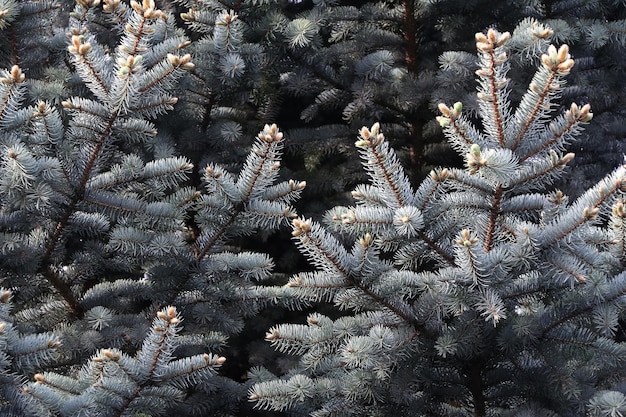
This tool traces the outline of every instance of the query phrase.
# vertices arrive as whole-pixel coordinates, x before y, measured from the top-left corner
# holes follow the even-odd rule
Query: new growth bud
[[[541,59],[544,66],[560,75],[567,75],[574,64],[574,60],[570,57],[568,45],[564,44],[557,50],[553,44],[548,48],[547,53],[542,55]]]
[[[304,189],[306,186],[306,181],[297,182],[291,179],[288,182],[289,186],[291,190],[295,190],[299,191]]]
[[[583,210],[582,215],[583,219],[591,219],[595,217],[599,212],[599,208],[597,207],[585,207]]]
[[[69,52],[75,55],[83,56],[87,54],[91,49],[91,44],[88,42],[83,43],[85,39],[83,35],[73,35],[71,38],[71,44],[68,48]]]
[[[226,26],[238,20],[238,15],[232,10],[228,11],[230,12],[225,12],[219,16],[215,24],[218,25],[222,26]]]
[[[267,332],[265,336],[265,340],[270,341],[272,341],[278,339],[280,336],[277,330],[273,329],[269,332]]]
[[[18,65],[14,65],[11,69],[9,73],[9,77],[4,77],[0,78],[0,83],[7,84],[20,83],[24,81],[25,80],[25,76],[22,72]]]
[[[477,144],[472,144],[469,151],[466,155],[467,165],[469,169],[470,174],[476,173],[480,168],[484,166],[488,163],[487,159],[483,156],[480,146]]]
[[[442,113],[442,116],[437,116],[436,119],[442,128],[449,126],[453,120],[457,119],[460,115],[462,110],[462,102],[456,102],[451,110],[445,103],[440,103],[438,106],[439,111]]]
[[[296,237],[306,234],[311,230],[311,220],[309,219],[302,220],[300,219],[294,219],[292,223],[293,229],[292,234],[295,238]]]
[[[369,233],[365,233],[367,234],[359,239],[359,243],[362,247],[366,248],[370,246],[372,244],[373,240],[373,238],[371,234]]]
[[[104,358],[103,359],[114,361],[119,361],[120,357],[121,359],[121,355],[119,352],[112,350],[108,349],[104,349],[100,352]]]
[[[460,234],[460,239],[457,239],[456,242],[458,244],[465,247],[470,247],[479,241],[478,240],[477,238],[471,236],[469,229],[463,229]]]
[[[180,67],[187,70],[192,70],[196,65],[191,62],[191,54],[186,54],[182,57],[177,55],[171,54],[167,54],[167,58],[170,63],[171,64],[176,67]]]
[[[497,48],[501,46],[508,41],[510,37],[510,33],[508,32],[501,33],[490,27],[486,35],[481,32],[475,34],[476,45],[477,49],[483,52],[490,52]]]
[[[104,0],[103,10],[107,13],[112,13],[117,10],[121,3],[121,0]]]
[[[90,8],[94,8],[100,5],[100,0],[77,0],[77,4],[78,3],[82,6],[89,9]]]
[[[359,133],[360,139],[355,142],[355,146],[362,148],[366,148],[372,146],[376,146],[384,141],[384,135],[380,131],[380,124],[377,122],[369,129],[365,126],[360,129]]]
[[[12,296],[12,292],[9,290],[4,290],[0,295],[0,303],[6,304],[6,303],[10,302],[11,296]]]
[[[166,19],[166,14],[160,10],[156,9],[156,6],[154,0],[143,0],[141,6],[136,0],[131,0],[130,4],[134,11],[140,15],[147,19],[158,19],[156,18]]]
[[[445,168],[440,171],[431,170],[429,174],[430,177],[433,181],[438,182],[443,182],[447,177],[449,173],[449,169]]]
[[[586,123],[592,120],[593,114],[590,110],[590,105],[586,104],[579,108],[578,104],[572,103],[569,110],[566,111],[565,116],[567,120],[571,123],[577,122]]]
[[[269,125],[267,123],[264,127],[263,131],[258,134],[257,137],[262,140],[269,143],[276,142],[280,142],[283,138],[283,133],[279,131],[276,124]]]

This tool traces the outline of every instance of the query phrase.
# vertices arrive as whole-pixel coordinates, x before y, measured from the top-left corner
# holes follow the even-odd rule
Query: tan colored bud
[[[465,247],[470,247],[479,241],[477,240],[479,239],[471,237],[471,235],[469,229],[463,229],[460,234],[460,239],[457,239],[456,242],[458,244]]]
[[[302,285],[302,281],[300,277],[294,277],[290,279],[286,285],[288,287],[292,288],[296,287],[300,287]]]
[[[11,76],[14,82],[19,83],[23,82],[25,80],[25,76],[22,72],[18,65],[13,65],[10,71]]]
[[[294,230],[292,232],[293,237],[297,237],[307,233],[311,230],[311,220],[309,219],[305,220],[295,219],[292,222],[292,226]]]
[[[570,59],[569,49],[568,45],[564,44],[563,44],[559,49],[557,53],[557,58],[559,62],[564,62]]]
[[[368,127],[364,126],[360,129],[359,133],[361,137],[364,141],[368,141],[371,135],[370,131],[369,131]]]
[[[143,10],[142,9],[141,5],[136,1],[135,0],[131,0],[130,3],[131,8],[136,11],[136,12],[141,14]]]
[[[108,13],[112,13],[113,12],[120,6],[121,2],[121,0],[104,0],[103,10]]]
[[[444,128],[450,125],[451,121],[451,119],[447,117],[439,116],[438,117],[437,115],[436,120],[442,128]]]
[[[0,295],[0,302],[5,304],[9,302],[11,298],[12,294],[11,290],[4,290]]]
[[[367,234],[359,239],[359,243],[362,247],[366,248],[372,245],[373,239],[372,235],[369,233],[365,233]]]
[[[586,207],[583,209],[582,216],[585,219],[593,218],[598,214],[599,210],[599,208],[597,207]]]
[[[479,32],[475,34],[475,39],[477,42],[488,43],[488,39],[483,32]]]
[[[478,92],[477,95],[477,97],[478,99],[490,102],[494,100],[493,99],[491,96],[489,96],[482,92]]]
[[[450,117],[451,111],[449,107],[445,104],[443,103],[439,103],[438,108],[439,111],[446,117]]]
[[[501,46],[505,43],[510,39],[511,35],[509,32],[504,32],[503,34],[502,32],[496,42],[496,46]]]
[[[120,359],[120,355],[119,352],[115,352],[109,349],[103,349],[101,352],[102,356],[109,360],[117,361]]]
[[[568,153],[561,158],[561,163],[565,165],[566,164],[570,162],[575,158],[575,154],[573,153]]]
[[[556,67],[559,72],[563,74],[567,74],[574,65],[574,61],[573,59],[569,59],[557,65]]]
[[[90,43],[84,43],[86,44],[81,44],[78,48],[78,52],[80,55],[84,55],[88,53],[91,49],[92,48]]]
[[[488,43],[481,42],[477,42],[476,45],[477,49],[484,52],[488,52],[494,49],[492,44]]]
[[[152,8],[151,8],[144,9],[143,14],[143,15],[145,18],[150,19],[157,18],[159,15],[159,11],[156,11]]]
[[[280,336],[277,330],[272,330],[271,332],[267,332],[265,336],[265,340],[272,341],[278,339]]]

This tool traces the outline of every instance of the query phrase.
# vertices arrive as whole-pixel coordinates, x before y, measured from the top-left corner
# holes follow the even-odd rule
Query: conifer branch
[[[530,89],[539,96],[534,99],[534,106],[528,115],[511,146],[511,150],[516,150],[520,144],[527,132],[535,121],[540,112],[546,105],[548,97],[552,94],[554,94],[555,87],[553,83],[556,78],[558,73],[555,67],[549,74],[541,91],[534,82],[530,84]],[[522,162],[526,159],[539,152],[541,150],[537,149],[536,150],[527,154],[520,158],[520,162]],[[543,142],[541,148],[545,149],[551,146],[551,142]]]
[[[403,179],[403,175],[394,175],[391,164],[395,164],[393,150],[387,150],[383,134],[379,132],[380,125],[376,122],[371,129],[364,127],[360,130],[361,139],[356,142],[356,146],[362,149],[366,149],[366,153],[362,156],[367,162],[366,168],[371,169],[376,175],[372,177],[374,181],[384,180],[385,189],[389,190],[397,203],[397,207],[403,207],[409,203],[403,194],[410,190],[403,187],[408,184]]]
[[[127,54],[126,59],[120,58],[118,62],[120,69],[117,75],[122,82],[121,89],[117,90],[118,97],[106,117],[98,113],[101,108],[97,106],[90,106],[87,101],[75,100],[62,102],[65,108],[79,112],[84,110],[103,122],[98,126],[91,126],[93,132],[97,137],[93,140],[89,155],[86,160],[73,191],[73,195],[56,224],[55,229],[48,238],[39,265],[39,270],[59,292],[77,316],[82,317],[83,313],[75,295],[69,287],[51,268],[49,263],[70,220],[81,202],[86,200],[87,186],[97,162],[100,157],[117,121],[123,117],[122,110],[129,103],[130,84],[134,74],[141,69],[139,65],[140,58],[138,54],[143,52],[141,45],[144,32],[151,31],[146,22],[150,19],[161,18],[165,15],[156,9],[152,0],[144,0],[143,6],[132,0],[131,5],[139,17],[139,27],[133,27],[129,24],[125,30],[133,33],[134,43],[130,50],[125,45],[119,50]],[[90,57],[95,53],[90,42],[84,42],[84,32],[75,28],[68,49],[72,55],[76,66],[84,70],[81,74],[94,93],[102,100],[109,100],[111,93],[111,89]],[[74,14],[75,19],[86,21],[89,9],[95,5],[87,1],[77,4],[78,13]],[[186,68],[191,65],[188,58],[171,57],[170,62],[177,67]],[[95,57],[92,59],[102,59],[102,57]]]
[[[14,65],[8,73],[4,77],[0,78],[0,83],[11,86],[7,88],[1,88],[5,90],[4,97],[0,97],[0,121],[7,120],[7,112],[14,110],[15,105],[19,102],[21,94],[19,93],[20,85],[25,81],[25,76],[19,66]]]
[[[228,230],[230,226],[232,226],[243,211],[243,205],[238,205],[239,208],[235,208],[232,212],[220,226],[216,231],[212,233],[211,238],[207,242],[203,244],[201,248],[196,244],[194,247],[194,251],[196,255],[196,259],[200,260],[204,259],[215,246],[217,244],[225,237]]]
[[[545,261],[557,269],[564,272],[569,276],[573,277],[578,283],[583,283],[588,279],[582,274],[578,273],[574,267],[567,265],[562,264],[552,259]]]
[[[94,56],[91,43],[87,42],[83,42],[83,36],[78,29],[74,29],[74,34],[71,39],[72,45],[68,48],[75,58],[74,64],[77,70],[89,83],[94,84],[94,92],[101,92],[103,93],[100,98],[107,98],[110,94],[110,88],[107,82],[103,79],[102,75],[93,60]]]
[[[543,178],[547,178],[551,174],[556,175],[559,171],[566,167],[567,164],[573,160],[575,156],[574,153],[569,153],[560,157],[552,149],[549,154],[550,163],[546,164],[542,167],[537,164],[533,165],[533,169],[523,173],[517,180],[517,183],[513,186],[519,186],[537,181],[541,181]]]
[[[207,242],[202,244],[201,248],[196,245],[197,260],[203,259],[218,242],[224,237],[228,230],[246,210],[246,205],[251,199],[260,197],[260,192],[266,190],[280,165],[275,159],[279,156],[284,134],[279,131],[277,125],[272,125],[265,125],[264,130],[258,134],[257,139],[246,161],[236,185],[236,192],[227,190],[221,191],[227,196],[232,207],[231,213],[218,228]],[[217,178],[222,176],[221,172],[215,173],[212,167],[207,167],[206,172],[207,178]],[[296,184],[294,181],[294,186],[301,190],[305,183]]]
[[[573,102],[570,108],[565,115],[566,124],[559,128],[556,124],[550,124],[549,129],[553,134],[550,139],[544,141],[538,144],[536,148],[530,150],[520,158],[520,164],[547,149],[551,149],[553,145],[561,141],[577,128],[582,123],[588,123],[592,117],[589,104],[587,104],[580,108]]]
[[[332,265],[333,269],[347,282],[364,293],[378,304],[392,312],[408,324],[410,324],[421,333],[432,337],[433,335],[429,330],[417,322],[416,318],[412,317],[389,301],[375,292],[362,282],[348,270],[342,261],[339,256],[340,252],[334,253],[329,250],[328,241],[331,237],[322,235],[316,226],[312,225],[311,220],[294,219],[293,222],[293,236],[298,240],[299,244],[306,251],[313,261],[324,264]],[[367,245],[372,242],[363,238],[360,242],[361,245]],[[291,286],[298,286],[295,282]]]
[[[505,147],[506,143],[504,124],[505,122],[502,118],[504,103],[499,102],[501,96],[499,93],[503,86],[498,76],[500,71],[498,67],[506,61],[506,54],[498,50],[510,38],[510,34],[507,32],[501,34],[493,29],[489,29],[486,35],[479,33],[476,34],[476,46],[482,56],[486,58],[488,64],[486,68],[478,70],[478,74],[482,79],[486,79],[489,90],[478,94],[479,100],[487,101],[492,108],[489,115],[493,117],[496,137],[500,146]]]
[[[52,108],[46,103],[40,100],[37,105],[37,109],[34,113],[32,117],[41,119],[41,123],[47,139],[48,143],[55,143],[57,142],[54,134],[54,130],[50,124],[48,117],[52,112]],[[2,117],[0,114],[0,118]]]
[[[582,196],[578,199],[577,203],[568,208],[567,212],[559,216],[558,221],[553,221],[549,228],[552,236],[544,243],[546,246],[551,245],[563,239],[575,230],[589,221],[594,219],[600,211],[600,207],[604,205],[617,194],[626,190],[626,166],[617,169],[611,177],[608,177],[602,182]]]
[[[597,307],[597,303],[589,303],[591,304],[584,305],[578,308],[573,309],[569,312],[557,318],[542,329],[538,340],[540,340],[546,337],[552,331],[558,327],[590,312]],[[611,296],[603,298],[602,303],[611,304],[622,297],[626,296],[626,286],[621,289],[621,290],[614,293]]]
[[[100,135],[93,150],[90,155],[75,192],[74,196],[71,201],[65,209],[64,213],[58,222],[53,232],[46,243],[44,252],[40,262],[40,269],[44,275],[59,292],[68,303],[74,314],[81,317],[83,313],[80,307],[79,303],[69,287],[50,268],[49,261],[60,240],[61,236],[67,225],[71,216],[75,211],[77,205],[84,197],[87,182],[91,175],[92,170],[96,160],[100,154],[102,147],[109,136],[111,128],[116,118],[111,116],[104,130]]]
[[[152,360],[148,367],[147,377],[152,378],[156,368],[162,358],[165,348],[170,349],[170,346],[165,346],[167,339],[176,333],[176,326],[179,325],[180,321],[175,307],[170,306],[162,310],[157,312],[157,317],[160,325],[153,325],[152,330],[158,334],[158,339],[155,344],[152,340],[150,348],[154,350],[155,354],[153,355]],[[147,346],[143,348],[147,349]]]

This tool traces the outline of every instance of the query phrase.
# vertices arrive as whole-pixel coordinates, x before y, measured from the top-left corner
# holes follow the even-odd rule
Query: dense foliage
[[[389,415],[436,416],[615,416],[626,414],[626,255],[624,133],[625,4],[619,1],[441,1],[131,0],[0,0],[0,416],[229,416],[242,415],[383,416]]]

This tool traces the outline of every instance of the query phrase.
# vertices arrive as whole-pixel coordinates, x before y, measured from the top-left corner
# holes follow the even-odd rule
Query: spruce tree
[[[254,140],[239,172],[232,172],[213,162],[197,168],[180,153],[171,133],[158,121],[177,104],[176,90],[179,80],[196,66],[186,49],[191,45],[172,14],[159,9],[154,2],[84,1],[75,3],[64,26],[54,27],[65,39],[65,51],[50,49],[48,62],[68,75],[47,91],[76,95],[42,98],[36,93],[45,76],[36,67],[32,84],[27,69],[22,69],[21,54],[13,56],[18,61],[0,74],[0,191],[1,259],[0,372],[3,383],[0,413],[11,415],[80,415],[101,416],[178,413],[196,415],[234,412],[246,391],[239,382],[215,374],[226,359],[221,355],[229,337],[242,331],[245,318],[254,315],[271,300],[278,301],[274,289],[257,284],[270,276],[274,265],[270,256],[241,249],[236,245],[238,237],[270,232],[296,215],[290,205],[305,187],[303,182],[278,180],[284,135],[273,125],[266,125]],[[28,13],[30,3],[12,3],[11,24],[29,26],[39,17]],[[72,4],[54,3],[49,9],[60,10]]]
[[[572,202],[552,185],[575,155],[564,150],[592,119],[590,105],[572,103],[565,112],[555,114],[554,109],[574,63],[567,45],[548,46],[519,106],[513,107],[509,99],[510,90],[508,45],[520,41],[506,32],[491,29],[475,36],[479,59],[477,99],[481,127],[476,127],[464,113],[462,103],[440,104],[438,121],[453,148],[464,157],[465,168],[435,169],[417,188],[412,187],[378,124],[360,130],[356,146],[370,181],[353,190],[355,205],[330,209],[323,224],[301,217],[293,221],[293,239],[316,270],[294,275],[284,289],[305,303],[331,302],[339,312],[334,316],[313,312],[304,324],[281,324],[271,328],[265,338],[279,351],[299,357],[298,366],[279,378],[262,368],[253,370],[250,397],[261,408],[315,416],[408,415],[616,415],[625,411],[624,366],[626,347],[618,334],[626,299],[624,200],[626,189],[626,166],[621,166]]]

